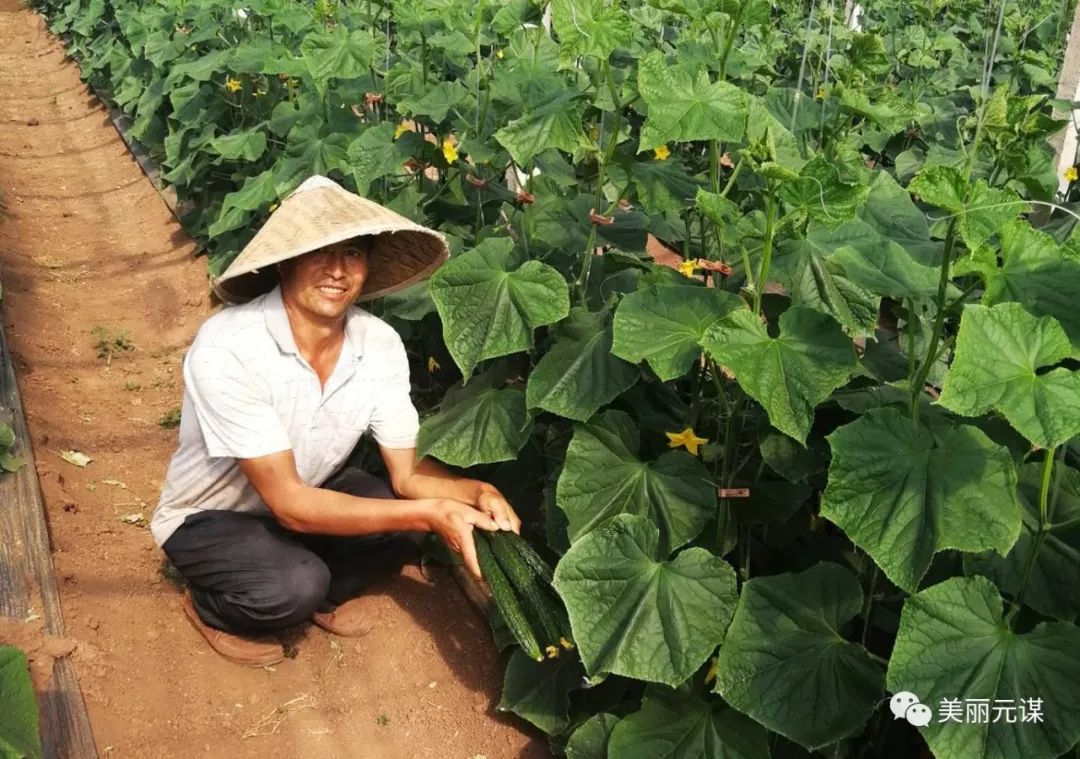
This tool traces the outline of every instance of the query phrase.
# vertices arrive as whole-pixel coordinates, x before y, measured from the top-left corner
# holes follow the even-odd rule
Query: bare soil
[[[18,374],[47,512],[67,636],[48,640],[37,625],[8,620],[0,626],[0,637],[30,650],[39,685],[56,656],[72,656],[102,757],[320,757],[546,757],[545,742],[512,717],[495,713],[503,667],[485,623],[446,572],[407,566],[380,582],[367,593],[374,630],[362,639],[339,639],[311,626],[296,632],[297,655],[270,669],[248,669],[227,662],[211,651],[181,613],[179,590],[161,574],[162,556],[145,529],[177,438],[175,429],[160,424],[182,401],[181,360],[200,323],[211,313],[204,262],[139,168],[59,43],[46,32],[42,19],[13,0],[0,0],[0,268],[3,319]],[[59,457],[66,450],[82,451],[93,459],[82,469]]]

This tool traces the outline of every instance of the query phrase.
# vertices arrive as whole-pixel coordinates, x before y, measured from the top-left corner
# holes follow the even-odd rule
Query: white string
[[[936,217],[926,214],[926,218],[931,221],[941,221],[946,220],[972,212],[1016,205],[1030,204],[1037,205],[1046,206],[1056,210],[1060,210],[1080,222],[1080,215],[1065,207],[1059,204],[1051,202],[1035,200],[1017,200],[1005,202],[971,207],[967,207],[963,210],[956,213],[940,217]]]
[[[571,13],[571,17],[572,23],[580,34],[591,41],[592,37],[580,27],[576,18],[576,10],[572,1],[569,5]]]

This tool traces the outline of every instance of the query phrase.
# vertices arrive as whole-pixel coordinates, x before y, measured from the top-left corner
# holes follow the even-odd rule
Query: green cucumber
[[[507,540],[534,572],[541,576],[548,584],[552,583],[553,579],[553,572],[551,568],[543,558],[536,552],[528,541],[513,533],[507,533]]]
[[[522,601],[522,605],[528,618],[534,621],[533,628],[540,633],[542,647],[550,658],[556,657],[565,638],[565,612],[550,585],[542,575],[534,570],[532,565],[523,559],[521,551],[514,545],[524,540],[512,532],[494,532],[487,536],[496,560]]]
[[[523,610],[510,582],[496,560],[486,536],[481,531],[474,531],[475,545],[481,572],[491,591],[492,598],[503,619],[525,653],[535,660],[542,661],[544,657],[541,647]]]

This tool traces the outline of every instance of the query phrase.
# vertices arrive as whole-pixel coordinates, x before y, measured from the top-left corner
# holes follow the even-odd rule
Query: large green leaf
[[[361,135],[351,142],[347,150],[348,163],[359,194],[366,196],[373,181],[396,171],[404,160],[398,153],[394,138],[395,126],[391,123],[384,123],[368,129]]]
[[[442,122],[446,118],[449,111],[459,105],[469,97],[469,93],[461,83],[456,81],[443,81],[431,87],[421,96],[404,96],[399,99],[398,107],[401,112],[415,116],[428,116],[436,123]]]
[[[999,252],[988,246],[981,247],[970,256],[957,261],[953,269],[955,274],[978,273],[985,281],[983,304],[990,306],[1006,302],[1019,302],[1029,312],[1037,316],[1051,316],[1058,320],[1069,336],[1073,345],[1080,349],[1080,267],[1080,258],[1059,246],[1051,236],[1033,229],[1027,221],[1015,220],[1005,225],[1000,234],[1001,244]]]
[[[1052,759],[1069,750],[1080,738],[1080,720],[1076,719],[1075,705],[1080,702],[1080,628],[1064,622],[1042,623],[1026,634],[1016,634],[1002,619],[1002,599],[993,584],[983,577],[949,579],[907,599],[901,615],[899,630],[888,668],[887,685],[892,692],[911,692],[936,713],[932,722],[920,730],[934,755],[951,759]],[[986,699],[987,718],[967,720],[966,708],[975,699]],[[1040,721],[1030,718],[1036,698]]]
[[[858,217],[869,225],[884,238],[904,247],[914,260],[924,266],[940,267],[942,243],[931,239],[926,216],[912,201],[908,192],[886,171],[879,171],[870,184],[870,192],[865,203],[858,211]]]
[[[860,207],[865,203],[870,191],[868,186],[844,181],[840,176],[837,168],[823,157],[819,155],[800,169],[799,177],[781,185],[779,195],[791,207],[792,211],[830,227],[835,227],[853,218]]]
[[[608,312],[590,313],[582,308],[575,308],[565,320],[559,324],[557,340],[530,373],[525,397],[529,408],[540,408],[577,421],[586,421],[601,407],[615,398],[635,383],[639,375],[638,368],[612,354],[612,332]]]
[[[266,136],[264,132],[253,129],[249,129],[241,132],[215,137],[209,141],[208,146],[210,151],[226,159],[233,160],[254,161],[262,155],[266,148]]]
[[[503,688],[498,710],[512,712],[549,734],[561,732],[568,725],[569,692],[581,686],[583,673],[578,658],[568,655],[537,663],[519,649],[515,649],[511,656],[504,675]]]
[[[302,121],[288,133],[285,159],[280,163],[279,178],[277,186],[279,195],[284,196],[310,176],[316,174],[327,175],[336,170],[349,172],[348,149],[351,139],[349,135],[339,132],[328,132],[314,125],[304,125]]]
[[[693,286],[669,286],[654,285],[624,296],[617,309],[614,320],[614,338],[612,353],[635,364],[645,359],[662,380],[671,380],[686,374],[700,355],[703,336],[713,324],[742,304],[738,297],[718,289]]]
[[[695,197],[700,190],[701,182],[697,180],[674,157],[666,160],[635,160],[627,167],[623,166],[637,191],[637,196],[643,208],[650,214],[669,212],[679,213],[693,204]]]
[[[572,541],[577,541],[612,517],[621,514],[633,514],[649,518],[658,532],[658,546],[663,556],[694,539],[716,511],[715,487],[710,484],[708,471],[699,460],[682,451],[667,451],[654,461],[642,461],[638,456],[638,433],[633,421],[624,411],[608,410],[587,423],[577,425],[566,455],[565,465],[557,484],[556,501],[569,519],[568,533]]]
[[[475,378],[464,386],[456,385],[446,392],[438,413],[424,420],[419,430],[417,444],[419,458],[430,454],[451,465],[464,467],[513,459],[529,439],[533,424],[526,411],[525,394],[519,389],[501,387],[499,372],[489,372]]]
[[[876,295],[894,298],[932,298],[938,287],[940,272],[938,268],[924,265],[914,260],[904,247],[880,234],[868,223],[860,219],[854,219],[836,228],[820,225],[812,226],[807,235],[808,242],[825,255],[826,260],[848,280]]]
[[[574,730],[567,742],[565,749],[567,759],[607,759],[610,734],[616,724],[620,721],[619,717],[606,712],[602,712],[591,717]]]
[[[649,686],[644,695],[641,709],[618,722],[610,736],[609,755],[621,759],[654,759],[658,757],[669,757],[681,759],[766,759],[770,756],[766,731],[763,727],[715,698],[700,698],[686,684],[676,689],[660,686]]]
[[[560,59],[568,65],[581,56],[592,56],[605,61],[616,48],[629,46],[632,40],[635,24],[628,14],[616,5],[610,5],[600,0],[554,0],[551,4],[551,22],[560,44]]]
[[[224,48],[212,51],[171,67],[165,81],[165,91],[170,91],[180,82],[189,79],[199,82],[207,81],[229,68],[231,59],[236,54],[232,48]]]
[[[535,156],[551,148],[555,148],[568,152],[587,145],[588,139],[583,130],[577,96],[567,91],[561,91],[529,110],[523,115],[496,131],[494,137],[510,154],[518,165],[525,165]]]
[[[1056,497],[1051,489],[1048,504],[1047,523],[1040,548],[1034,559],[1023,599],[1024,603],[1044,615],[1064,620],[1075,620],[1080,613],[1080,471],[1065,467],[1054,475],[1061,478]],[[1003,592],[1016,597],[1040,532],[1038,503],[1042,463],[1031,463],[1020,469],[1019,491],[1024,510],[1021,534],[1005,558],[989,553],[965,557],[965,572],[969,575],[983,575],[991,579]]]
[[[43,755],[39,730],[38,707],[29,673],[27,659],[21,650],[13,647],[0,645],[0,755],[7,757],[38,759]]]
[[[640,60],[638,68],[638,88],[649,108],[649,114],[641,131],[639,152],[649,150],[670,142],[687,142],[697,140],[709,140],[738,141],[745,135],[748,110],[747,97],[738,87],[726,82],[712,82],[705,68],[692,69],[668,65],[660,52],[654,52]]]
[[[647,518],[626,514],[615,517],[571,546],[556,567],[554,583],[569,612],[573,633],[589,676],[609,673],[676,686],[698,669],[723,636],[737,600],[735,574],[730,565],[702,548],[688,548],[668,562],[659,548],[659,532]]]
[[[330,78],[347,79],[359,77],[368,73],[377,50],[376,41],[369,31],[362,29],[349,30],[342,24],[329,31],[317,31],[306,34],[300,44],[300,50],[309,71],[317,87],[324,91]]]
[[[955,167],[937,165],[928,167],[922,171],[910,182],[908,190],[929,204],[946,210],[958,217],[958,228],[965,243],[973,250],[998,231],[1008,222],[1027,209],[1027,205],[1018,199],[1015,193],[1009,190],[990,188],[986,181],[981,179],[972,183],[965,200],[965,184],[961,171]]]
[[[731,705],[755,719],[759,723],[809,749],[817,749],[853,733],[870,717],[882,695],[884,672],[861,645],[845,640],[840,628],[859,613],[863,597],[857,578],[839,565],[819,562],[804,572],[754,578],[744,584],[737,609],[719,651],[715,689]]]
[[[938,417],[922,418],[917,424],[894,406],[872,410],[828,436],[832,454],[827,487],[821,499],[821,515],[839,525],[854,543],[867,552],[895,584],[913,594],[936,552],[947,549],[967,551],[995,550],[1004,556],[1014,544],[1020,531],[1020,508],[1016,493],[1016,473],[1007,448],[996,445],[975,427],[952,424]]]
[[[240,190],[229,193],[225,196],[219,216],[209,227],[208,233],[211,237],[243,226],[251,216],[251,212],[267,206],[278,199],[277,184],[277,174],[275,169],[269,169],[259,174],[246,178]]]
[[[532,346],[532,331],[537,327],[557,322],[569,313],[569,291],[565,280],[557,270],[538,261],[530,261],[511,269],[513,241],[507,238],[487,239],[473,249],[448,261],[431,278],[429,289],[442,321],[444,341],[466,380],[479,361],[524,350]]]
[[[1067,335],[1058,322],[1050,316],[1034,317],[1018,303],[1005,303],[991,307],[969,305],[964,309],[957,338],[954,362],[944,379],[940,403],[956,413],[967,416],[978,416],[992,409],[1002,414],[1016,430],[1035,445],[1046,448],[1055,447],[1080,433],[1080,373],[1063,367],[1046,370],[1065,359],[1075,355]]]
[[[805,308],[789,308],[779,317],[779,337],[771,337],[765,325],[757,315],[746,309],[733,312],[710,328],[703,340],[704,347],[717,361],[732,371],[741,387],[764,407],[773,426],[801,442],[805,441],[814,417],[814,408],[850,377],[857,365],[854,347],[837,322],[825,314]]]
[[[795,238],[778,244],[769,277],[774,278],[786,288],[795,305],[808,307],[829,315],[838,321],[850,337],[869,337],[874,335],[880,307],[880,297],[864,289],[843,276],[841,268],[829,261],[825,253],[805,239]]]

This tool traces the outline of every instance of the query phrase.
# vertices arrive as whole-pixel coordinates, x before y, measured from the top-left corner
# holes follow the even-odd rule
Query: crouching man
[[[488,483],[457,477],[431,459],[414,462],[419,417],[410,399],[409,370],[403,343],[390,325],[353,305],[392,292],[429,276],[449,256],[442,236],[346,190],[323,176],[309,179],[287,198],[214,285],[233,304],[204,322],[184,360],[185,385],[179,439],[151,525],[153,537],[188,583],[183,610],[214,650],[234,662],[259,667],[282,660],[284,651],[272,632],[308,620],[335,634],[356,635],[368,627],[356,594],[372,561],[398,552],[412,532],[435,532],[479,576],[472,530],[519,530],[520,520],[500,492]],[[370,433],[378,443],[390,483],[344,464],[363,434]]]

